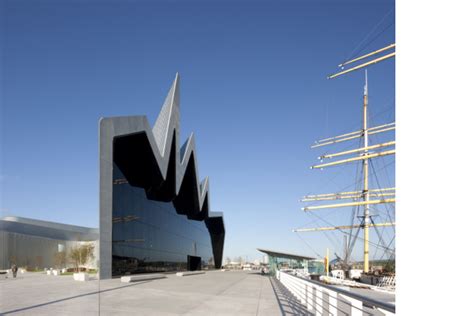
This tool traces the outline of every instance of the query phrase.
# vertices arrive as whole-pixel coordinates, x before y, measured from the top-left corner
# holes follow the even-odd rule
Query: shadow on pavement
[[[267,277],[270,275],[266,274],[262,274],[259,270],[258,272],[248,272],[247,274],[252,275],[256,275],[267,276]]]
[[[285,286],[281,284],[278,280],[273,277],[270,277],[270,281],[274,292],[277,298],[280,309],[282,315],[314,315],[308,311]]]
[[[150,281],[137,282],[133,284],[122,286],[117,287],[109,289],[96,291],[73,296],[44,303],[34,305],[17,309],[3,312],[0,311],[0,315],[5,315],[9,314],[28,310],[44,306],[61,302],[78,298],[86,296],[98,294],[111,291],[118,290],[124,288],[138,285],[151,282],[154,280],[148,280]]]

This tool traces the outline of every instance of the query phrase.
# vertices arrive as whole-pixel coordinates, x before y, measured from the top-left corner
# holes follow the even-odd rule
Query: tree
[[[79,269],[81,265],[85,265],[88,261],[94,258],[93,252],[94,250],[94,245],[92,244],[84,244],[79,246],[73,247],[70,251],[69,257],[73,262],[77,272],[80,272]]]
[[[10,256],[9,259],[11,265],[16,264],[17,258],[16,260],[16,256]]]
[[[56,267],[56,268],[60,269],[58,268],[65,266],[67,257],[66,252],[62,251],[63,252],[56,252],[54,255],[54,263]]]
[[[41,256],[36,256],[35,259],[36,267],[34,268],[39,269],[43,267],[43,257]]]
[[[395,272],[395,260],[388,260],[384,265],[383,270],[384,268],[384,272],[393,273]]]

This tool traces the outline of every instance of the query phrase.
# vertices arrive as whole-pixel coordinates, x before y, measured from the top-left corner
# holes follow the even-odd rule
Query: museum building
[[[179,75],[177,74],[159,115],[152,128],[145,116],[136,116],[101,118],[99,125],[100,175],[100,278],[104,279],[129,274],[192,270],[221,268],[225,233],[223,217],[222,213],[210,212],[209,181],[207,177],[200,183],[199,178],[194,137],[193,133],[180,148],[180,124]]]

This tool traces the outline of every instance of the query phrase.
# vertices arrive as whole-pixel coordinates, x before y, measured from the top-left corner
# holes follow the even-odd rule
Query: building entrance
[[[197,256],[192,256],[188,255],[187,258],[188,258],[187,263],[187,269],[188,271],[192,271],[201,270],[201,257]]]

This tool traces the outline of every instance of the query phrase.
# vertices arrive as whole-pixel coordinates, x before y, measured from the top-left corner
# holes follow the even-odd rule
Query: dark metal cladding
[[[154,126],[151,129],[145,116],[102,118],[99,123],[100,153],[100,277],[103,279],[126,273],[134,273],[177,270],[215,267],[221,268],[225,231],[222,213],[210,212],[209,199],[209,181],[207,177],[199,183],[194,135],[190,136],[178,151],[179,137],[179,76],[177,75]]]

